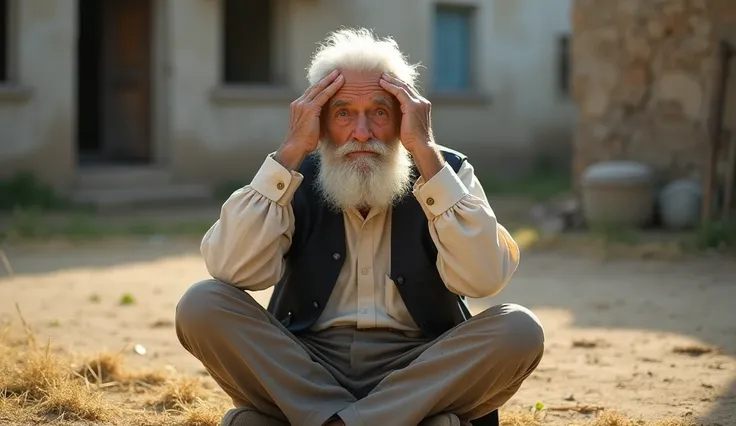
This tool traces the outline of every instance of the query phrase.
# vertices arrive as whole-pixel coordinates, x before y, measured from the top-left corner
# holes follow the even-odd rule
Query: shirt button
[[[313,301],[313,307],[316,309],[320,308],[319,307],[319,303],[317,301]]]
[[[283,190],[285,186],[283,182],[278,182],[276,186],[278,190]]]
[[[362,272],[363,275],[367,275],[369,271],[369,269],[367,268],[363,268],[361,272]]]
[[[426,203],[430,206],[434,205],[435,201],[434,199],[430,197],[431,198],[427,198]]]
[[[400,276],[398,278],[397,276],[396,282],[399,284],[403,284],[405,281],[404,277]]]
[[[340,259],[341,255],[338,253],[334,253],[333,255],[333,259],[338,260]]]

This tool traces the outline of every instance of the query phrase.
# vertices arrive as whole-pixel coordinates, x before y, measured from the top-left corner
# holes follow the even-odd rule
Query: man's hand
[[[400,129],[400,139],[405,148],[411,153],[418,168],[423,177],[428,180],[440,170],[444,163],[435,145],[431,122],[431,103],[423,97],[413,88],[404,82],[387,73],[383,73],[378,83],[386,90],[398,99],[402,113]]]
[[[290,171],[297,169],[305,157],[317,148],[320,137],[320,118],[322,107],[337,91],[344,83],[344,77],[335,70],[305,91],[303,95],[290,104],[290,124],[286,139],[273,158]]]
[[[400,132],[400,139],[404,146],[408,151],[413,153],[415,149],[433,143],[433,137],[431,125],[431,103],[419,94],[416,90],[397,78],[387,73],[383,73],[379,83],[384,89],[395,96],[399,101],[402,114]]]

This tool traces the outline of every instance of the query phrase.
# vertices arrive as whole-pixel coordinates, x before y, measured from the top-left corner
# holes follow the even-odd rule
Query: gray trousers
[[[369,330],[341,327],[295,336],[243,290],[215,280],[207,280],[194,285],[184,294],[176,308],[176,333],[183,347],[199,360],[218,384],[232,399],[235,407],[249,407],[294,426],[320,426],[337,413],[348,426],[403,426],[416,425],[425,418],[442,413],[454,413],[462,420],[469,421],[483,416],[500,407],[514,395],[542,359],[544,342],[543,330],[537,318],[524,307],[509,304],[494,306],[433,340],[408,336],[401,332],[383,329]]]

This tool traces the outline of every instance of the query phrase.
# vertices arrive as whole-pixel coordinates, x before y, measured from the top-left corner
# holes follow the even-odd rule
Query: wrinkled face
[[[380,73],[359,73],[347,71],[342,72],[346,82],[327,103],[323,109],[324,132],[327,139],[339,145],[351,140],[365,142],[371,139],[376,139],[389,143],[397,143],[401,113],[398,102],[394,96],[387,92],[379,85]]]
[[[342,87],[324,106],[322,112],[322,138],[319,148],[321,166],[318,178],[320,188],[327,201],[336,209],[355,207],[363,209],[388,207],[408,190],[411,172],[409,155],[399,141],[399,131],[401,112],[397,99],[378,84],[381,72],[371,73],[361,73],[342,71],[345,81]]]

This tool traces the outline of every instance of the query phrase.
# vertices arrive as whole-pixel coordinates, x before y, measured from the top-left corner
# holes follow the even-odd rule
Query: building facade
[[[580,106],[575,140],[574,175],[579,176],[584,169],[595,162],[607,160],[636,160],[652,166],[662,183],[675,178],[692,178],[705,181],[709,173],[710,147],[716,132],[723,138],[726,129],[736,136],[736,58],[724,55],[729,49],[736,52],[736,0],[659,0],[643,1],[575,0],[573,7],[573,60],[574,64],[573,91],[575,100]],[[722,168],[727,152],[721,149],[716,155],[716,169]],[[723,71],[730,62],[730,71]]]
[[[194,190],[233,180],[248,181],[267,153],[276,150],[287,132],[290,102],[308,87],[304,72],[317,43],[330,31],[343,26],[364,26],[394,37],[412,61],[424,64],[419,81],[424,93],[433,103],[433,117],[437,141],[468,153],[479,170],[516,174],[528,169],[536,156],[544,154],[564,159],[569,156],[576,109],[568,94],[569,0],[495,0],[0,0],[0,46],[0,179],[21,170],[29,170],[64,193],[88,195],[121,190],[184,187]]]

